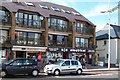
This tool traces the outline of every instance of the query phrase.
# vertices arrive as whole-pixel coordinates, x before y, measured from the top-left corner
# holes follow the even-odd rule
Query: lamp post
[[[109,6],[109,10],[105,11],[101,11],[101,13],[108,13],[108,20],[109,18],[108,25],[108,30],[109,38],[108,51],[108,69],[110,69],[110,13],[111,13],[119,9],[120,8],[120,4],[118,4],[118,5],[111,9],[110,8],[110,4]],[[110,2],[110,0],[109,0],[109,4]]]
[[[108,11],[101,11],[101,13],[108,13],[108,36],[109,34],[108,40],[109,44],[108,42],[108,70],[110,70],[110,55],[111,57],[110,46],[111,46],[110,43],[110,13],[113,11],[110,10],[106,10]],[[110,9],[110,3],[109,5],[109,9]],[[110,0],[109,0],[109,4],[110,2]]]

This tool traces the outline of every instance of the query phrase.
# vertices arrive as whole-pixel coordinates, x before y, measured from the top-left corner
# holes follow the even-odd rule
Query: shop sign
[[[61,48],[60,52],[61,51],[64,52],[68,52],[68,49],[66,48]]]
[[[82,49],[70,49],[70,52],[86,52],[86,50]]]
[[[48,51],[58,51],[60,49],[58,48],[48,48]]]
[[[95,52],[95,50],[89,50],[86,52]]]

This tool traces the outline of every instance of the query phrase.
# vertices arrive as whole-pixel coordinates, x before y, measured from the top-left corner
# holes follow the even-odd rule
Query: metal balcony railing
[[[54,40],[49,40],[48,42],[48,46],[56,46],[67,47],[67,42],[64,41],[62,42]]]

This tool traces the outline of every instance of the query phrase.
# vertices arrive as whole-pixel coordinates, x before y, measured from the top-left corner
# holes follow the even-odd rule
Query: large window
[[[4,10],[0,10],[0,23],[4,23],[2,24],[7,23],[10,21],[10,13],[9,12]]]
[[[53,18],[49,18],[48,21],[48,25],[50,29],[61,30],[63,31],[67,31],[67,27],[68,25],[67,21],[61,19]]]
[[[8,31],[6,30],[0,30],[0,43],[3,43],[9,39],[8,35]]]
[[[88,47],[88,39],[86,38],[82,38],[78,37],[74,40],[76,40],[76,45],[75,43],[76,47],[82,47],[83,48]]]
[[[37,33],[27,32],[16,32],[16,36],[17,44],[28,45],[40,45],[41,41],[41,34]]]
[[[49,42],[48,45],[50,46],[54,46],[52,45],[56,46],[60,46],[65,45],[65,36],[55,35],[49,35],[48,38]]]
[[[17,14],[16,12],[16,24],[20,26],[25,26],[35,28],[40,28],[41,26],[42,21],[40,17],[42,16],[35,14],[31,14],[18,12]]]

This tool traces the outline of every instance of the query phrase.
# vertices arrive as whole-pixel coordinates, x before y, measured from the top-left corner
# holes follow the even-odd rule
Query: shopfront
[[[13,52],[13,57],[16,58],[33,58],[31,57],[36,56],[37,59],[37,56],[41,53],[44,55],[46,52],[46,47],[37,47],[23,46],[13,46],[12,50]]]
[[[93,61],[95,50],[82,49],[72,48],[54,48],[56,47],[52,48],[54,47],[49,47],[47,50],[46,54],[47,58],[47,62],[49,63],[49,60],[54,61],[52,62],[57,61],[55,60],[59,58],[64,59],[74,59],[79,60],[81,56],[82,58],[84,55],[84,59],[85,58],[87,63],[90,64],[94,63],[93,62]]]

